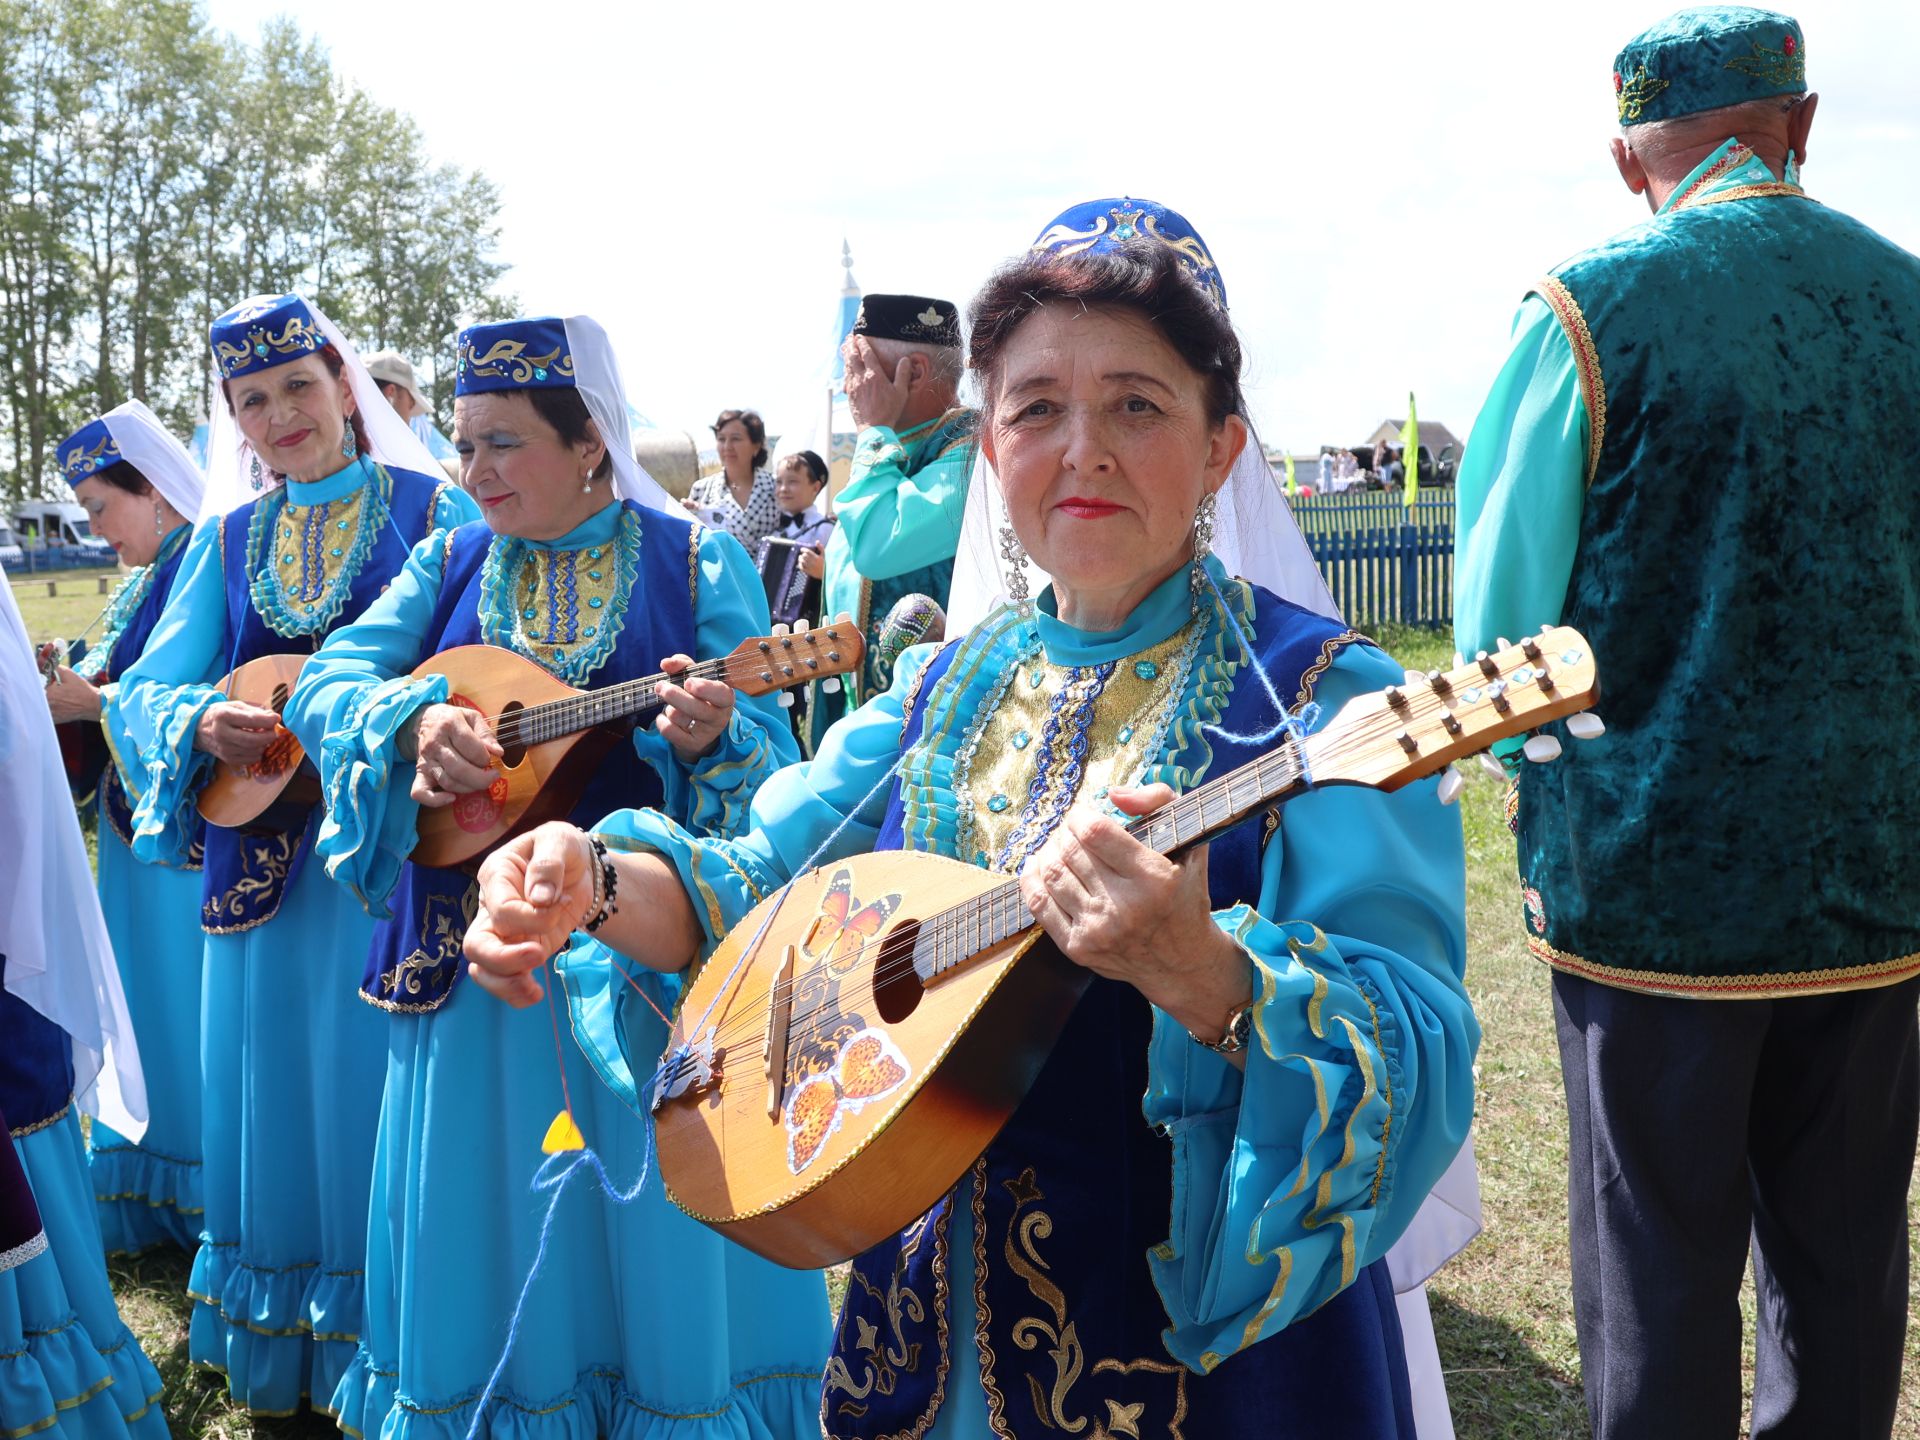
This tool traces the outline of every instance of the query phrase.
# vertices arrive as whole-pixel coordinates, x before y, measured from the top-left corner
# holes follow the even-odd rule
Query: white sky
[[[593,313],[615,337],[632,403],[660,423],[701,430],[722,406],[758,406],[776,430],[814,412],[837,304],[843,234],[863,289],[943,295],[964,306],[983,278],[1068,204],[1118,193],[1158,199],[1189,216],[1218,261],[1250,359],[1249,396],[1266,442],[1308,452],[1322,442],[1357,444],[1414,389],[1422,415],[1465,433],[1498,365],[1519,293],[1557,260],[1645,217],[1644,203],[1622,188],[1605,150],[1614,126],[1610,60],[1624,40],[1668,11],[1666,1],[1572,5],[1336,0],[1288,16],[1213,3],[789,3],[329,0],[296,16],[331,49],[335,68],[420,123],[433,159],[484,170],[502,189],[502,251],[525,313]],[[1800,0],[1812,85],[1822,96],[1804,178],[1810,193],[1920,251],[1920,86],[1913,78],[1920,14],[1912,0]],[[252,39],[265,8],[256,0],[208,0],[212,23]]]

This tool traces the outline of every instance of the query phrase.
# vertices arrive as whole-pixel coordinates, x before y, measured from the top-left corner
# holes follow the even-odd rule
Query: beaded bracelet
[[[609,855],[608,848],[599,837],[590,834],[587,838],[593,855],[594,867],[592,896],[586,918],[582,927],[587,933],[597,932],[619,909],[617,902],[618,873]]]

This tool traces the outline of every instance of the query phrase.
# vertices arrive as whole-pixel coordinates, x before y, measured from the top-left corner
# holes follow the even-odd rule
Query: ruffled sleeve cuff
[[[151,709],[152,737],[138,758],[145,781],[133,817],[133,853],[139,861],[179,867],[187,862],[197,821],[196,804],[198,792],[215,763],[211,755],[193,748],[199,719],[211,705],[226,698],[220,690],[208,685],[184,685],[164,690],[146,687],[145,694]]]
[[[1173,1356],[1200,1373],[1327,1302],[1385,1247],[1370,1242],[1393,1183],[1395,1128],[1404,1101],[1394,1020],[1368,982],[1351,970],[1327,936],[1310,924],[1270,922],[1245,905],[1216,913],[1216,921],[1244,948],[1255,970],[1255,1009],[1244,1075],[1198,1043],[1176,1022],[1156,1010],[1144,1114],[1171,1140],[1173,1156],[1172,1234],[1150,1254],[1150,1268],[1172,1325],[1165,1338]]]
[[[752,797],[766,778],[793,758],[778,753],[762,716],[739,704],[730,713],[728,726],[714,750],[689,766],[670,753],[662,767],[665,811],[692,832],[719,837],[733,837],[746,830]]]
[[[450,686],[444,674],[418,680],[406,675],[369,688],[347,713],[344,723],[328,730],[319,756],[327,810],[316,839],[316,848],[329,876],[347,886],[372,916],[388,918],[387,902],[417,838],[418,804],[394,774],[399,738],[422,708],[447,701]]]
[[[732,927],[785,880],[746,848],[699,837],[657,810],[639,809],[616,812],[595,827],[595,832],[610,850],[657,854],[673,865],[687,894],[694,900],[695,915],[703,931],[702,959]]]
[[[576,1044],[605,1085],[627,1106],[644,1116],[645,1104],[639,1097],[646,1090],[669,1034],[663,1016],[672,1016],[687,983],[687,976],[666,974],[623,958],[587,935],[576,935],[570,947],[554,958],[553,969],[564,996]]]

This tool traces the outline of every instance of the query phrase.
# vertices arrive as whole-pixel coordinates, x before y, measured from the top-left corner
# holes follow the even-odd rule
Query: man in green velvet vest
[[[1683,11],[1632,40],[1613,64],[1619,174],[1654,217],[1557,267],[1525,297],[1509,357],[1474,428],[1459,478],[1458,640],[1467,653],[1559,621],[1584,630],[1603,676],[1607,733],[1519,776],[1517,813],[1522,921],[1552,980],[1570,1123],[1570,1203],[1577,1330],[1596,1437],[1734,1435],[1741,1408],[1739,1292],[1750,1238],[1759,1299],[1754,1436],[1887,1436],[1895,1416],[1907,1303],[1906,1200],[1920,1110],[1920,829],[1910,813],[1920,782],[1920,733],[1911,715],[1920,662],[1920,486],[1899,467],[1856,464],[1856,457],[1910,450],[1920,386],[1920,260],[1808,195],[1798,183],[1817,98],[1806,90],[1806,37],[1789,16],[1725,6]]]

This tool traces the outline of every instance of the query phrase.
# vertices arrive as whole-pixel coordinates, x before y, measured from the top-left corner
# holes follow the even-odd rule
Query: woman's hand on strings
[[[657,692],[666,705],[653,723],[683,762],[690,765],[713,751],[728,728],[736,699],[733,688],[720,680],[695,677],[680,685],[662,681]],[[686,655],[673,655],[660,662],[663,673],[676,676],[695,663]]]
[[[412,736],[416,773],[409,793],[423,807],[440,808],[451,804],[461,796],[487,789],[496,777],[492,762],[505,754],[485,718],[473,710],[449,704],[433,704],[422,711]]]
[[[1024,869],[1019,883],[1028,909],[1069,959],[1107,978],[1125,981],[1196,1034],[1217,1032],[1230,1012],[1250,998],[1251,971],[1243,954],[1212,920],[1206,845],[1197,846],[1172,860],[1133,837],[1119,820],[1090,807],[1072,810]],[[1149,814],[1174,798],[1169,786],[1159,785],[1111,788],[1108,798],[1126,815]]]
[[[464,938],[469,974],[487,991],[519,1009],[537,1003],[545,993],[532,973],[566,945],[592,899],[595,859],[584,831],[562,822],[549,822],[499,848],[482,864],[478,876],[478,911]]]
[[[198,719],[193,746],[230,765],[249,766],[258,762],[266,752],[280,726],[280,718],[273,710],[239,701],[223,700],[210,705]]]

